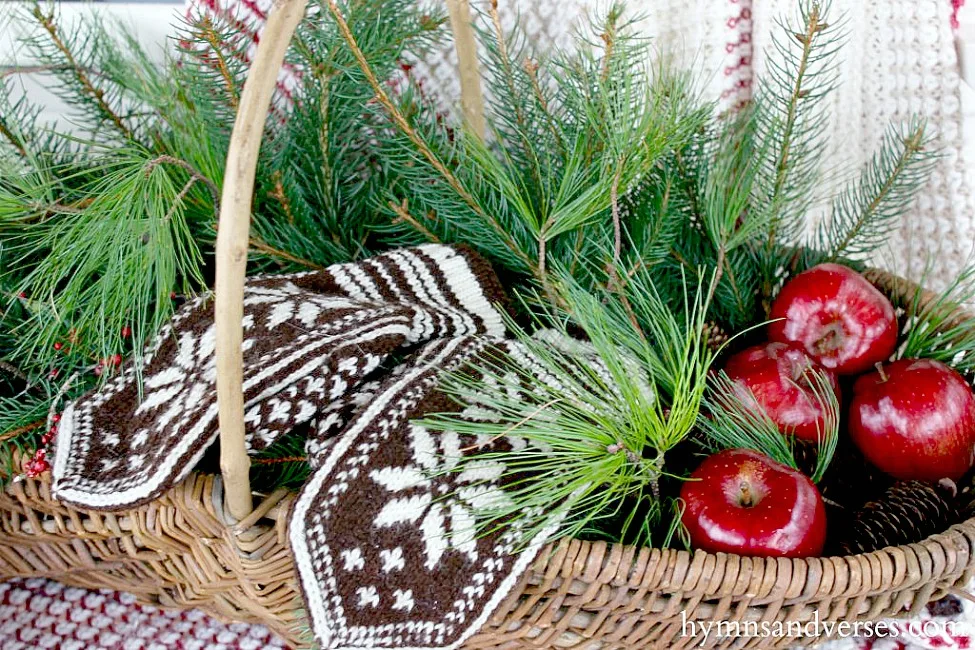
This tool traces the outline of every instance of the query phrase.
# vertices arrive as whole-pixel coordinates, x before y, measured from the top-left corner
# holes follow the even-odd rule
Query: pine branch
[[[285,126],[269,123],[269,143],[260,162],[254,212],[254,232],[267,246],[321,266],[368,256],[380,245],[374,233],[376,226],[387,226],[391,217],[387,204],[395,183],[374,141],[385,139],[390,123],[376,102],[374,92],[328,10],[323,6],[323,11],[309,16],[298,28],[290,60],[304,72],[291,90],[292,107]],[[346,22],[371,72],[394,101],[409,69],[403,59],[415,57],[440,37],[443,18],[441,9],[406,0],[380,0],[371,3],[353,2],[340,5]],[[282,260],[255,250],[257,264]],[[423,106],[433,114],[433,106]]]
[[[443,388],[460,406],[474,406],[481,415],[474,422],[454,413],[430,416],[419,423],[427,428],[481,436],[480,440],[507,438],[523,441],[508,451],[480,451],[461,460],[455,472],[475,464],[497,461],[505,468],[505,498],[475,514],[480,532],[489,532],[517,524],[519,537],[527,539],[568,513],[555,537],[579,535],[609,519],[620,528],[605,532],[614,539],[632,538],[636,526],[643,542],[648,544],[651,526],[640,519],[659,520],[666,501],[660,490],[665,454],[687,436],[696,421],[712,355],[703,344],[703,291],[685,294],[690,314],[676,314],[655,295],[641,274],[636,281],[640,288],[630,293],[633,311],[649,324],[646,333],[635,328],[615,294],[589,293],[573,280],[560,274],[555,285],[565,312],[548,311],[537,324],[554,324],[555,330],[537,338],[510,322],[524,356],[515,359],[491,350],[480,357],[469,370],[448,375]],[[566,328],[570,321],[586,334],[586,344],[571,338]]]
[[[45,373],[69,359],[55,344],[71,339],[71,358],[84,365],[127,351],[130,344],[138,353],[172,312],[170,293],[204,286],[200,270],[202,262],[199,250],[188,230],[188,191],[185,186],[189,172],[180,164],[174,164],[179,171],[171,172],[150,152],[137,149],[113,149],[101,162],[77,179],[82,208],[56,211],[40,221],[23,218],[32,214],[31,196],[47,194],[49,186],[28,187],[19,198],[0,205],[0,243],[5,268],[23,271],[16,292],[37,298],[25,302],[28,314],[15,331],[18,341],[12,357],[28,372]],[[131,331],[131,340],[123,336],[122,331]]]
[[[442,243],[439,238],[409,213],[407,201],[405,198],[401,204],[394,201],[389,201],[389,208],[394,211],[397,216],[397,219],[407,223],[426,238],[429,242],[436,243]]]
[[[252,459],[253,469],[253,482],[257,489],[272,490],[284,487],[299,489],[311,472],[305,448],[307,437],[307,427],[299,427],[299,429],[284,436],[268,448],[254,455]]]
[[[51,14],[44,14],[39,4],[33,7],[31,14],[46,33],[50,42],[66,63],[62,66],[55,63],[51,64],[51,69],[62,69],[68,72],[74,78],[82,94],[92,100],[103,117],[112,123],[125,139],[131,141],[135,140],[134,134],[119,115],[107,101],[105,90],[95,84],[86,66],[81,65],[76,58],[73,51],[66,43],[58,26],[55,21],[55,16],[53,8]]]
[[[754,105],[759,122],[761,139],[770,146],[756,200],[762,212],[768,212],[770,220],[764,243],[758,249],[762,266],[762,298],[766,304],[770,300],[783,265],[783,252],[803,235],[805,214],[814,197],[814,190],[822,177],[821,160],[824,149],[828,115],[824,100],[836,84],[838,42],[843,39],[842,30],[831,17],[831,3],[826,0],[803,0],[800,5],[798,21],[782,21],[778,33],[774,35],[768,67],[759,84]]]
[[[210,46],[206,53],[215,58],[214,65],[217,72],[222,79],[224,88],[229,99],[229,107],[236,112],[239,105],[238,81],[231,72],[231,68],[223,49],[227,42],[217,33],[209,16],[205,15],[201,19],[198,25],[199,33],[203,41]]]
[[[200,182],[207,188],[213,201],[215,214],[219,213],[220,190],[214,181],[204,175],[189,163],[170,155],[161,155],[151,160],[146,164],[144,172],[147,178],[151,175],[156,166],[163,164],[169,164],[174,165],[183,169],[189,174],[190,178],[186,187],[191,187],[193,183]],[[180,198],[185,198],[185,192],[180,192]],[[176,200],[173,205],[181,203],[181,200]]]
[[[376,99],[384,108],[399,130],[406,135],[421,154],[438,173],[464,201],[470,209],[489,225],[502,240],[508,243],[511,251],[529,268],[535,268],[528,256],[518,247],[509,234],[488,212],[484,210],[474,197],[467,189],[428,146],[393,102],[379,81],[359,46],[335,0],[328,0],[328,8],[337,24],[345,42],[352,52],[362,72],[375,94]]]
[[[0,133],[14,148],[21,157],[27,157],[28,155],[26,145],[22,139],[12,131],[10,126],[5,118],[0,113]]]
[[[867,164],[859,177],[834,199],[830,218],[820,226],[814,242],[817,250],[809,264],[846,259],[866,259],[870,254],[886,244],[901,217],[912,206],[918,190],[926,183],[936,157],[929,152],[931,142],[923,120],[915,118],[903,129],[889,128],[880,149]]]
[[[298,257],[286,251],[274,248],[268,244],[256,235],[252,235],[249,240],[249,247],[257,252],[275,259],[283,260],[304,268],[316,270],[323,270],[323,266],[309,260]]]

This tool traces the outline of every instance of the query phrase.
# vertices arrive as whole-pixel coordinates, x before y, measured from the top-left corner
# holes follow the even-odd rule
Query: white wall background
[[[59,10],[63,23],[68,26],[86,12],[97,11],[117,18],[134,29],[147,50],[160,58],[168,36],[173,33],[174,20],[183,7],[182,0],[171,0],[164,2],[114,2],[106,4],[62,3]],[[55,121],[62,127],[69,126],[64,117],[64,104],[48,89],[43,75],[31,74],[12,77],[20,86],[20,90],[45,106],[41,119]],[[16,44],[18,33],[8,22],[0,21],[0,66],[19,65],[29,65],[33,62]]]

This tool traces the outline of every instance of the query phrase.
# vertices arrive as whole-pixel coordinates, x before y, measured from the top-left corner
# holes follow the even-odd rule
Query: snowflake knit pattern
[[[533,385],[526,376],[560,390],[558,380],[519,342],[466,337],[431,342],[373,390],[336,441],[311,456],[314,471],[295,504],[290,522],[290,536],[307,608],[320,644],[327,649],[390,648],[457,648],[480,627],[514,587],[562,518],[557,514],[546,528],[527,540],[519,521],[490,534],[475,525],[486,508],[510,511],[512,505],[505,486],[522,476],[512,471],[496,453],[537,444],[512,432],[503,437],[430,431],[421,424],[426,415],[452,412],[472,424],[497,418],[488,405],[475,398],[459,405],[438,388],[443,371],[477,375],[477,358],[509,358],[522,374],[504,375],[505,389],[526,398]],[[540,339],[570,355],[580,355],[597,373],[606,373],[605,366],[585,344]],[[492,456],[470,458],[487,450]]]
[[[469,250],[430,245],[408,250],[394,251],[360,263],[334,265],[323,271],[251,279],[245,286],[243,328],[245,427],[250,450],[260,450],[336,402],[341,404],[392,352],[436,339],[474,335],[501,336],[505,328],[494,304],[504,300],[504,293],[488,264]],[[80,507],[112,510],[140,504],[156,498],[187,475],[217,437],[215,338],[212,300],[207,295],[188,302],[158,337],[146,355],[141,388],[133,366],[99,390],[66,406],[59,429],[53,473],[53,491],[60,500]]]
[[[504,320],[495,305],[505,302],[502,288],[487,263],[468,249],[429,244],[311,273],[254,278],[245,285],[243,326],[245,429],[251,451],[261,450],[298,425],[310,423],[309,458],[314,471],[290,513],[289,535],[312,628],[323,648],[456,648],[479,629],[515,585],[553,530],[547,529],[524,541],[517,525],[489,535],[476,535],[477,513],[506,499],[504,464],[477,460],[458,468],[468,454],[529,444],[515,436],[499,438],[430,432],[416,422],[425,415],[459,408],[437,388],[443,372],[470,366],[482,350],[512,355],[530,369],[532,361],[518,343],[504,340]],[[127,508],[154,498],[187,475],[217,436],[213,304],[207,296],[186,304],[147,352],[141,395],[133,367],[104,387],[69,404],[61,418],[53,476],[54,493],[59,499],[86,508],[111,510]],[[390,369],[383,366],[394,354],[405,359]],[[470,416],[483,419],[483,408]]]

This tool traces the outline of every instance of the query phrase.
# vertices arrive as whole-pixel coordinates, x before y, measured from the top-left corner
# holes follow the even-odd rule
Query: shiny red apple
[[[905,359],[892,362],[859,378],[854,385],[848,428],[852,439],[868,460],[881,470],[899,479],[935,481],[944,478],[958,480],[975,464],[975,396],[966,381],[955,371],[943,363],[929,359]]]
[[[889,300],[860,274],[845,266],[828,263],[816,266],[799,274],[786,283],[772,305],[768,335],[770,340],[798,344],[823,366],[840,374],[857,374],[889,359],[897,345],[898,326],[894,309]]]
[[[724,367],[724,371],[740,390],[740,396],[743,401],[765,411],[781,432],[816,442],[825,433],[825,408],[816,392],[816,372],[824,373],[832,386],[833,393],[839,399],[837,379],[833,373],[822,368],[801,349],[790,344],[771,342],[746,349],[730,357]]]
[[[734,448],[709,456],[682,486],[681,495],[684,505],[681,521],[689,533],[692,546],[703,550],[753,556],[805,557],[820,555],[826,539],[826,513],[822,499],[815,485],[803,474],[754,451]]]

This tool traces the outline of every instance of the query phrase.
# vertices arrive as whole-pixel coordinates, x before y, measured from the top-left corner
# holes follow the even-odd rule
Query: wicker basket
[[[75,586],[126,590],[148,603],[169,607],[196,607],[223,618],[266,624],[296,647],[308,642],[295,568],[286,533],[287,514],[295,496],[285,490],[253,495],[248,481],[249,461],[244,447],[241,378],[241,316],[251,200],[260,135],[284,53],[304,10],[304,0],[278,0],[266,26],[243,94],[229,152],[217,247],[217,356],[222,476],[194,474],[155,502],[117,514],[76,510],[52,499],[49,476],[12,482],[0,498],[0,578],[49,576]],[[817,642],[817,637],[793,638],[810,622],[861,621],[917,613],[927,602],[965,585],[974,572],[975,518],[919,543],[856,556],[800,559],[755,558],[565,540],[546,548],[467,648],[588,648],[771,647]],[[461,59],[471,62],[472,44],[464,0],[449,0]],[[464,113],[472,129],[482,125],[477,91],[469,69],[462,65],[465,93]],[[901,297],[911,294],[915,285],[882,272],[872,272],[869,279],[889,295]],[[722,637],[712,632],[703,643],[690,624],[704,621],[738,623]],[[790,636],[749,636],[750,631],[779,622]]]

